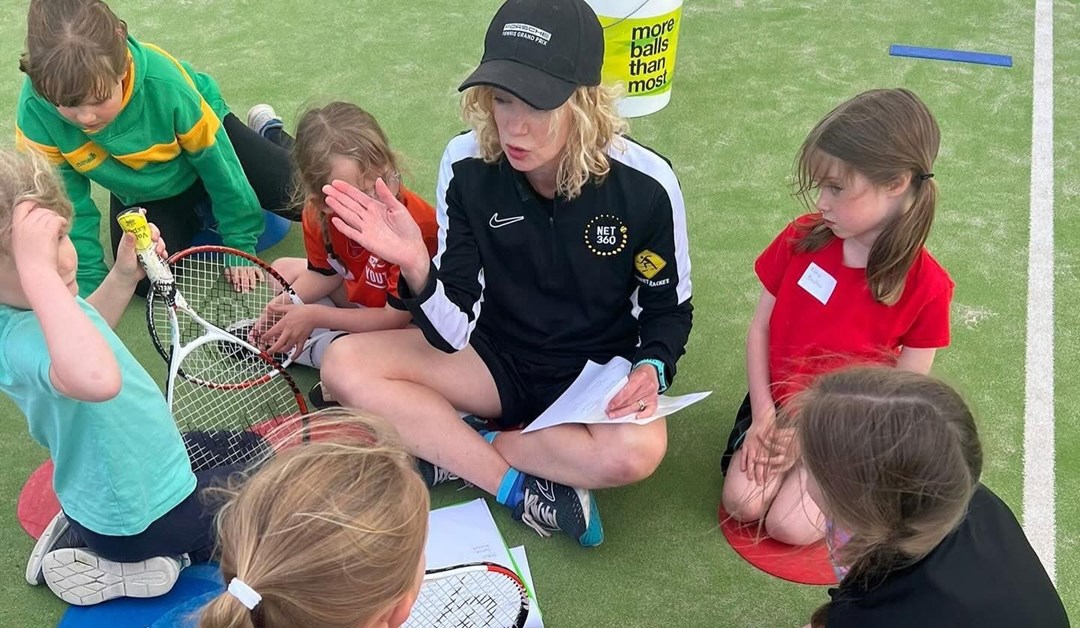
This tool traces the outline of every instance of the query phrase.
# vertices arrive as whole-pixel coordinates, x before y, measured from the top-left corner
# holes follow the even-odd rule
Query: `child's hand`
[[[768,463],[771,469],[778,473],[784,473],[793,467],[801,454],[795,428],[778,428],[774,427],[767,436],[763,443],[768,455]]]
[[[257,284],[264,279],[261,270],[255,266],[230,266],[225,269],[226,278],[229,280],[236,292],[245,293],[249,292],[254,289]]]
[[[754,416],[751,425],[744,438],[742,447],[737,452],[741,470],[758,485],[763,485],[773,477],[774,473],[770,463],[771,453],[768,445],[770,436],[775,430],[776,417],[775,408],[769,408],[764,413]]]
[[[297,358],[303,349],[313,330],[317,327],[316,314],[316,306],[291,303],[282,303],[275,300],[268,304],[266,311],[260,321],[264,318],[277,319],[277,322],[264,332],[258,334],[258,346],[263,347],[271,355],[288,351],[293,360]],[[258,323],[255,329],[259,329]]]
[[[32,273],[58,274],[59,245],[61,238],[67,231],[69,222],[52,210],[38,205],[33,201],[22,201],[14,208],[11,231],[12,255],[21,279],[31,279]]]
[[[132,284],[136,283],[145,277],[145,272],[137,256],[135,248],[136,239],[132,233],[124,233],[117,248],[114,266],[112,272],[117,273],[118,276]],[[167,248],[158,228],[152,223],[148,223],[156,254],[163,259],[168,259]]]

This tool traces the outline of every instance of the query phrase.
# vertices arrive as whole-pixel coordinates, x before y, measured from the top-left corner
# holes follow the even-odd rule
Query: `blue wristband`
[[[662,393],[666,391],[668,387],[668,384],[666,379],[664,363],[659,360],[649,358],[651,359],[642,359],[635,363],[633,367],[635,369],[642,365],[646,364],[654,366],[657,372],[659,385],[658,393]]]

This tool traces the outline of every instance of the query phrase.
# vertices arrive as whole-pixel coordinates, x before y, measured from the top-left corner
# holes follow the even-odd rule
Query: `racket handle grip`
[[[123,231],[132,234],[136,240],[135,246],[137,255],[149,279],[153,283],[166,282],[171,283],[173,279],[172,274],[167,265],[155,252],[150,229],[142,208],[136,207],[121,212],[117,217],[117,221]]]

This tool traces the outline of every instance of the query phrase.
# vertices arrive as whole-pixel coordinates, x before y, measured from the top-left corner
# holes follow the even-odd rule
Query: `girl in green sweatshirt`
[[[28,17],[27,49],[19,66],[27,76],[19,96],[16,134],[17,146],[41,152],[59,169],[76,213],[70,235],[78,251],[80,294],[91,294],[108,272],[99,236],[100,214],[89,193],[92,180],[111,192],[111,217],[128,207],[142,205],[174,251],[186,248],[203,227],[215,228],[224,244],[253,254],[265,224],[262,208],[292,216],[288,152],[256,134],[230,112],[214,80],[155,46],[142,43],[128,35],[126,25],[101,0],[32,0]],[[230,269],[230,279],[239,290],[260,279],[253,266]],[[113,219],[113,249],[122,235]]]

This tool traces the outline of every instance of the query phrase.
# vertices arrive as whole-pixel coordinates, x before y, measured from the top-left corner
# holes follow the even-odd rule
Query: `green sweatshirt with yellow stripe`
[[[90,181],[94,181],[118,197],[126,206],[180,195],[200,178],[209,195],[223,244],[254,254],[256,242],[264,226],[262,211],[221,122],[229,111],[214,80],[155,46],[128,37],[130,63],[128,76],[123,82],[122,109],[113,121],[97,131],[87,131],[63,117],[55,106],[36,93],[27,77],[19,98],[16,133],[17,147],[41,151],[57,166],[74,207],[74,219],[70,235],[78,253],[80,295],[93,293],[108,272],[99,233],[101,214],[91,198]]]

